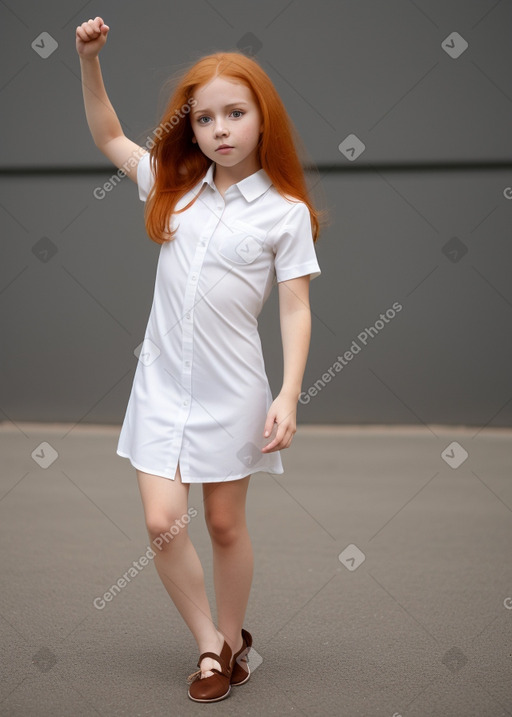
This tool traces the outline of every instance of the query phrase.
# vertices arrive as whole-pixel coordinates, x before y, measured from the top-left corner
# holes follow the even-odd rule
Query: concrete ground
[[[0,627],[3,647],[0,714],[11,717],[50,716],[271,715],[394,717],[493,717],[512,715],[512,431],[463,428],[299,427],[291,447],[283,452],[284,475],[253,474],[249,490],[248,517],[255,555],[254,581],[245,626],[254,636],[251,679],[222,702],[203,706],[187,698],[186,676],[196,669],[197,646],[159,579],[152,561],[140,562],[149,547],[134,468],[114,452],[120,428],[1,423],[0,524],[2,544]],[[188,527],[204,565],[209,596],[214,607],[210,547],[203,517],[201,486],[191,486],[190,502],[199,512]],[[115,592],[110,589],[132,566],[132,578]]]

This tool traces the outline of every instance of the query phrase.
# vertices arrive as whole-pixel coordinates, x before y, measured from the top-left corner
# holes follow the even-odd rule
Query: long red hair
[[[169,223],[178,201],[197,184],[206,172],[211,162],[192,141],[193,135],[189,112],[195,104],[194,91],[200,86],[220,75],[242,82],[252,90],[262,113],[263,129],[258,146],[259,161],[279,193],[303,202],[309,207],[313,238],[316,243],[319,233],[319,213],[312,204],[306,184],[303,168],[299,159],[297,147],[304,147],[271,80],[256,61],[239,52],[218,52],[202,58],[180,76],[158,126],[153,132],[154,136],[150,150],[150,165],[155,175],[155,181],[146,201],[145,212],[145,224],[148,235],[155,242],[161,244],[174,238],[174,232],[170,231]],[[189,208],[195,199],[177,213]]]

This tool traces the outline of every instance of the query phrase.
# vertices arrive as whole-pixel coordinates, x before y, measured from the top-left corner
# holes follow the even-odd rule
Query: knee
[[[157,548],[162,549],[171,544],[177,537],[186,535],[187,529],[187,525],[182,519],[183,516],[179,517],[165,513],[158,513],[147,516],[146,521],[147,532],[151,541]]]
[[[234,517],[225,512],[213,512],[207,512],[205,518],[208,530],[212,540],[221,545],[228,546],[234,544],[239,538],[241,530],[245,529],[237,522],[232,518]]]

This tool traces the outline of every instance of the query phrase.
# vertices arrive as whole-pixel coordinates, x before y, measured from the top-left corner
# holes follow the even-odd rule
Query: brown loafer
[[[250,633],[244,629],[241,630],[243,642],[242,648],[233,656],[233,664],[230,681],[230,684],[237,686],[246,683],[250,677],[250,671],[248,663],[248,654],[252,645],[252,637]],[[247,662],[241,658],[247,657]]]
[[[197,664],[198,668],[203,658],[209,657],[217,661],[222,666],[220,671],[214,667],[210,669],[214,674],[201,679],[201,669],[191,674],[188,678],[189,688],[188,693],[189,699],[199,702],[212,702],[219,701],[226,698],[230,694],[231,688],[230,682],[231,672],[230,663],[232,652],[228,643],[224,641],[220,655],[210,652],[201,653]]]

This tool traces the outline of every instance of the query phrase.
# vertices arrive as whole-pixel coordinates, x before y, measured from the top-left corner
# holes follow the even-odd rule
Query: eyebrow
[[[228,108],[244,104],[245,105],[249,104],[246,101],[242,100],[239,101],[230,103],[230,104],[225,105],[224,109],[228,109]],[[206,109],[200,109],[194,111],[194,115],[211,111],[212,110]]]

